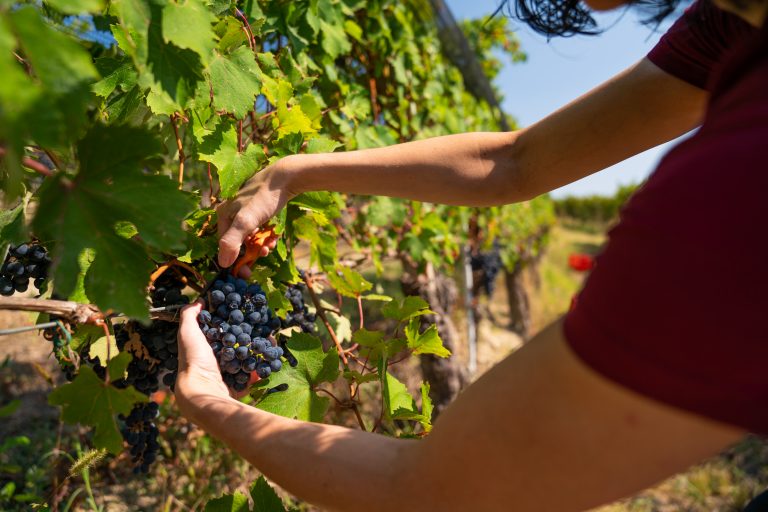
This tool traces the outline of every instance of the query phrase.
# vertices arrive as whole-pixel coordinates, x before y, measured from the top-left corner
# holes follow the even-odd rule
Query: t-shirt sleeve
[[[647,56],[650,61],[665,71],[691,84],[703,89],[707,88],[713,70],[731,48],[738,46],[742,39],[755,33],[756,29],[737,16],[717,8],[710,0],[696,0],[669,29]]]
[[[621,220],[610,232],[608,241],[564,323],[564,336],[574,353],[590,368],[623,386],[655,400],[764,435],[768,433],[768,241],[761,228],[768,219],[768,177],[763,153],[768,136],[768,57],[763,65],[712,105],[706,121],[695,135],[673,149],[622,211]]]

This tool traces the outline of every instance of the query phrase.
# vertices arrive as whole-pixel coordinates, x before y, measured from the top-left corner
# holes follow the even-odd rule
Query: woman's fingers
[[[197,301],[182,309],[178,333],[179,353],[179,370],[182,371],[193,365],[199,365],[204,368],[215,367],[216,363],[215,357],[206,339],[197,322],[197,316],[202,309],[203,305],[202,301]]]

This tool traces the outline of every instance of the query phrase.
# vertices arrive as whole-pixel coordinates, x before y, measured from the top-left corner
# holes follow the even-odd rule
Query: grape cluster
[[[159,431],[154,421],[159,412],[159,405],[154,402],[135,404],[127,417],[122,415],[118,416],[124,423],[121,433],[130,447],[130,452],[134,465],[133,474],[148,473],[150,466],[156,459],[159,446],[158,437]]]
[[[11,245],[5,260],[0,269],[0,295],[10,296],[17,292],[22,293],[28,290],[30,279],[34,279],[34,285],[40,292],[44,292],[48,271],[51,261],[46,249],[41,245],[34,243],[25,243],[17,246]]]
[[[230,276],[225,280],[218,280],[214,282],[209,295],[208,309],[201,311],[197,319],[200,326],[217,358],[224,382],[231,388],[240,392],[247,388],[253,372],[260,378],[267,378],[270,374],[281,370],[284,351],[280,346],[273,346],[268,337],[281,326],[280,319],[274,315],[268,306],[266,297],[261,287],[257,284],[249,284],[244,280]]]
[[[178,347],[177,336],[178,324],[161,320],[154,320],[148,326],[132,321],[122,325],[115,326],[115,335],[118,348],[121,352],[126,349],[132,338],[138,336],[143,352],[134,356],[127,368],[126,377],[114,383],[115,387],[122,388],[132,385],[141,392],[149,396],[160,388],[160,382],[174,390],[178,366]],[[123,437],[130,447],[135,473],[147,473],[157,454],[158,444],[157,440],[158,430],[153,421],[156,417],[158,409],[157,404],[151,402],[147,404],[136,404],[127,418],[121,418],[126,423],[122,430]],[[166,271],[155,281],[151,296],[153,307],[189,304],[189,298],[181,293],[185,285],[181,277],[170,271]]]
[[[304,301],[303,289],[304,285],[298,284],[288,286],[285,296],[292,305],[292,311],[288,312],[285,319],[282,323],[282,328],[297,326],[301,328],[302,332],[311,333],[315,333],[315,325],[316,315],[310,312]]]
[[[503,266],[500,254],[499,242],[495,241],[492,250],[487,252],[479,252],[472,255],[470,263],[473,271],[481,271],[480,284],[489,298],[494,292],[496,278]]]

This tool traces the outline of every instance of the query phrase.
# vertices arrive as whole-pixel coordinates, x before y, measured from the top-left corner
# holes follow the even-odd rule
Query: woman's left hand
[[[178,333],[179,354],[179,368],[175,386],[175,395],[182,414],[192,419],[211,401],[232,399],[230,391],[222,379],[219,367],[215,356],[211,348],[197,322],[197,316],[202,309],[203,303],[198,301],[182,309]]]

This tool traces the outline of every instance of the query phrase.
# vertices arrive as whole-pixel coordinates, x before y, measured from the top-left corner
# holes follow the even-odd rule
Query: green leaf
[[[382,309],[382,314],[387,318],[400,321],[404,321],[414,317],[434,313],[429,309],[429,304],[424,300],[417,296],[409,296],[400,301],[392,301],[386,304]]]
[[[410,320],[408,325],[405,329],[405,333],[409,348],[412,349],[414,354],[433,354],[439,357],[448,358],[452,353],[444,347],[436,326],[432,325],[422,333],[419,333],[420,321],[416,316]]]
[[[334,219],[340,215],[338,204],[335,200],[333,194],[326,192],[307,192],[298,195],[290,201],[290,204],[316,212],[321,213],[330,219]]]
[[[18,446],[28,446],[31,444],[31,440],[26,436],[16,436],[5,439],[0,446],[0,454],[7,452],[11,448]]]
[[[424,381],[420,387],[422,402],[422,414],[424,418],[422,424],[426,432],[430,432],[432,427],[433,404],[429,395],[430,391],[430,386],[428,382]]]
[[[363,356],[368,358],[372,363],[377,364],[381,361],[393,356],[402,350],[406,345],[405,340],[398,338],[387,340],[384,339],[384,333],[377,331],[372,331],[362,328],[355,332],[352,338],[352,342],[360,344],[360,351]]]
[[[291,107],[281,106],[277,106],[277,116],[274,118],[278,135],[278,139],[290,134],[298,133],[305,134],[311,134],[316,132],[311,119],[304,113],[299,105],[295,105]]]
[[[109,58],[104,58],[96,61],[96,64],[101,74],[104,78],[92,85],[92,89],[94,93],[104,98],[106,98],[119,88],[124,91],[130,90],[137,83],[138,77],[134,67],[132,63]]]
[[[263,86],[263,93],[269,102],[276,107],[285,109],[288,102],[293,96],[293,88],[291,84],[285,80],[279,79],[276,80],[266,75],[262,76]]]
[[[378,374],[373,372],[364,375],[360,372],[351,370],[343,371],[343,377],[347,380],[351,382],[355,382],[359,384],[362,384],[370,382],[377,381],[379,378]]]
[[[324,21],[320,21],[320,30],[322,34],[322,48],[332,60],[337,58],[340,55],[351,51],[351,45],[343,26],[330,24]]]
[[[227,16],[218,23],[214,29],[219,38],[218,49],[223,52],[227,53],[240,46],[249,39],[243,29],[243,25],[241,21],[232,16]]]
[[[203,80],[201,59],[196,52],[188,49],[181,48],[175,44],[166,42],[163,32],[163,9],[161,5],[140,0],[114,0],[111,4],[111,12],[118,17],[120,23],[113,26],[113,32],[121,48],[132,57],[139,72],[139,84],[145,89],[151,89],[152,101],[148,103],[155,113],[167,115],[184,109],[188,102],[194,95],[199,82]]]
[[[257,382],[257,388],[270,388],[283,383],[288,384],[288,390],[267,395],[256,405],[261,409],[286,417],[315,422],[321,421],[329,405],[329,399],[316,393],[314,388],[324,382],[334,382],[339,375],[339,360],[337,352],[333,349],[323,353],[321,341],[316,337],[303,333],[293,333],[287,345],[298,361],[296,368],[285,365],[281,371],[273,374],[268,379]]]
[[[321,136],[309,140],[306,149],[306,153],[329,153],[342,146],[342,144],[334,140]]]
[[[204,512],[249,512],[249,506],[247,496],[237,490],[235,493],[222,496],[211,500],[206,503],[204,510]]]
[[[78,257],[78,270],[76,284],[74,289],[67,298],[67,300],[83,303],[90,303],[85,290],[85,277],[95,256],[94,250],[84,249]],[[102,332],[101,329],[98,330]]]
[[[352,338],[352,333],[351,322],[349,318],[345,316],[336,315],[334,312],[328,312],[327,316],[333,328],[338,340],[342,343],[348,341]]]
[[[60,93],[69,93],[73,91],[82,91],[85,83],[99,78],[99,74],[92,61],[88,52],[83,49],[77,41],[61,32],[53,29],[43,21],[36,9],[25,6],[11,13],[12,21],[25,55],[29,60],[37,77],[47,89]],[[85,90],[87,97],[87,86]]]
[[[97,448],[103,448],[116,455],[123,450],[123,440],[116,421],[117,414],[128,415],[134,404],[148,401],[147,397],[130,386],[124,389],[118,389],[100,379],[89,366],[82,365],[74,381],[52,391],[49,396],[49,404],[62,406],[62,419],[70,424],[78,423],[95,427],[93,442]],[[124,357],[119,357],[112,360],[107,368],[110,376],[120,375],[124,373],[127,363]],[[128,362],[131,355],[126,353]]]
[[[81,135],[88,121],[87,112],[92,99],[91,84],[100,77],[89,53],[73,38],[49,26],[41,17],[37,10],[29,5],[10,12],[10,19],[20,47],[42,88],[38,102],[25,114],[29,132],[37,143],[50,147],[63,148]]]
[[[355,332],[353,338],[352,337],[353,342],[365,347],[376,347],[380,345],[384,342],[384,333],[379,331],[370,331],[364,328],[361,328]]]
[[[75,14],[92,13],[102,11],[104,7],[104,0],[46,0],[45,3],[65,14]]]
[[[272,487],[267,482],[263,476],[260,476],[253,484],[250,489],[250,494],[254,504],[254,512],[287,512],[281,500]]]
[[[217,54],[211,63],[209,72],[213,91],[213,104],[218,108],[234,114],[238,118],[244,118],[248,112],[254,109],[255,96],[259,94],[261,86],[259,78],[260,73],[252,51],[247,47],[241,47],[228,56]]]
[[[22,200],[14,209],[0,211],[0,256],[4,256],[6,252],[8,245],[12,244],[18,244],[24,242],[27,238],[24,222],[24,213],[26,200]]]
[[[336,291],[345,296],[356,298],[358,296],[372,288],[372,284],[365,279],[360,273],[345,266],[339,266],[336,273],[328,273],[327,277]]]
[[[382,379],[382,394],[384,411],[387,418],[393,419],[396,414],[401,416],[404,412],[419,414],[414,400],[408,391],[406,386],[389,372],[383,372]]]
[[[143,243],[161,250],[169,251],[183,246],[185,235],[181,223],[193,206],[192,198],[177,190],[176,186],[169,178],[144,173],[144,161],[160,150],[157,140],[147,132],[138,128],[96,125],[79,144],[80,171],[72,181],[63,172],[46,181],[40,192],[40,205],[33,223],[34,230],[44,239],[57,241],[53,257],[58,290],[63,295],[69,295],[75,289],[79,272],[78,258],[85,249],[94,249],[95,255],[85,279],[85,291],[88,297],[104,310],[113,309],[138,318],[147,318],[145,288],[153,265],[140,242],[123,238],[116,233],[115,226],[119,221],[130,222],[136,227]]]
[[[13,414],[17,410],[21,404],[21,400],[13,400],[8,403],[0,408],[0,418],[4,418],[9,416]],[[2,450],[0,450],[0,453],[2,453]]]
[[[216,46],[212,24],[217,21],[216,16],[211,13],[205,5],[198,0],[182,0],[177,3],[172,1],[166,4],[162,13],[162,31],[165,41],[174,44],[178,47],[195,51],[200,57],[203,64],[208,64],[213,54],[213,50]]]
[[[260,146],[252,144],[243,152],[238,152],[238,139],[237,130],[234,123],[225,120],[219,124],[214,132],[210,133],[203,138],[199,148],[199,155],[200,159],[211,163],[216,166],[218,172],[222,197],[227,198],[234,196],[244,182],[252,176],[265,160],[263,150]]]
[[[108,340],[106,336],[102,336],[90,344],[89,355],[92,358],[98,358],[101,364],[103,365],[107,362],[115,358],[120,353],[114,336],[110,336]]]
[[[376,294],[366,294],[368,295],[363,295],[362,294],[361,299],[365,300],[376,301],[386,302],[390,302],[394,299],[391,297],[386,295]]]

